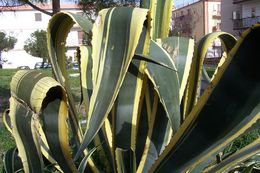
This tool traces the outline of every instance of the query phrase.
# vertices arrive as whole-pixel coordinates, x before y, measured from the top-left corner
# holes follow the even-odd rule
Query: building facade
[[[49,19],[52,17],[39,11],[35,10],[31,7],[27,5],[22,6],[13,7],[11,8],[1,7],[0,18],[1,23],[0,27],[0,31],[4,32],[8,35],[13,36],[18,40],[13,50],[10,50],[8,54],[13,55],[19,55],[19,52],[24,53],[23,49],[25,42],[35,30],[47,30]],[[83,33],[79,27],[75,25],[71,30],[67,38],[66,43],[67,50],[66,55],[73,58],[75,57],[75,53],[76,47],[82,44]],[[80,8],[77,4],[73,4],[61,4],[61,11],[65,11],[75,13],[82,13]],[[50,12],[53,10],[50,2],[45,4],[37,5],[41,8]]]
[[[258,0],[224,0],[226,1],[222,1],[221,8],[222,12],[221,21],[222,19],[221,26],[221,30],[224,31],[228,32],[232,34],[237,37],[239,37],[242,32],[246,29],[255,24],[260,22],[260,1]]]
[[[220,30],[221,14],[221,0],[199,0],[201,1],[196,1],[180,8],[173,10],[172,21],[173,19],[173,28],[174,32],[178,32],[180,35],[185,36],[192,37],[196,40],[200,39],[203,36],[209,33]]]

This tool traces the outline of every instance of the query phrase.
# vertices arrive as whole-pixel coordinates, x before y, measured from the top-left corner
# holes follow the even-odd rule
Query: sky
[[[189,4],[190,3],[196,2],[200,0],[173,0],[173,2],[177,8],[180,8]],[[78,2],[80,0],[61,0],[61,2],[65,3],[69,3],[74,4]],[[1,2],[0,0],[0,5],[2,5]]]
[[[61,0],[61,2],[72,3],[73,3],[73,4],[78,2],[78,0]]]
[[[173,0],[174,3],[177,8],[178,8],[188,5],[190,3],[191,3],[199,1],[200,0]]]
[[[61,2],[64,2],[73,4],[78,2],[80,0],[61,0]],[[2,0],[1,2],[0,0],[0,5],[5,4],[5,2],[8,2],[8,0]]]

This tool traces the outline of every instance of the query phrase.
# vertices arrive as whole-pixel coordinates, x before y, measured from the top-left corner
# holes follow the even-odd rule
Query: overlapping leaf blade
[[[116,154],[117,171],[117,172],[126,173],[135,173],[136,171],[136,162],[135,158],[136,158],[134,154],[135,154],[131,149],[127,150],[123,150],[123,149],[118,148],[115,150]]]
[[[22,163],[20,157],[18,157],[18,153],[17,148],[14,147],[14,148],[9,149],[5,154],[4,152],[3,161],[4,166],[3,168],[3,172],[6,173],[12,173],[17,171],[23,169]]]
[[[158,38],[164,38],[168,37],[170,27],[170,23],[172,12],[172,7],[173,3],[172,0],[141,0],[140,3],[140,7],[143,8],[149,9],[153,20],[152,21],[152,39],[155,40]]]
[[[89,114],[89,118],[87,130],[84,136],[83,144],[81,146],[76,156],[76,159],[91,141],[99,129],[110,111],[118,93],[131,61],[138,43],[146,16],[147,16],[147,10],[143,9],[125,8],[114,8],[101,11],[99,14],[99,18],[94,25],[93,34],[93,51],[92,55],[93,59],[93,93],[90,101]],[[149,37],[149,29],[148,30],[144,37]],[[144,42],[144,50],[147,44]],[[132,16],[138,16],[138,18]],[[145,27],[149,28],[149,27],[149,25]]]
[[[172,59],[174,63],[177,70],[179,83],[180,87],[179,92],[180,96],[179,97],[181,102],[185,90],[192,61],[192,57],[194,49],[194,40],[190,38],[182,37],[168,37],[166,38],[158,39],[158,44],[159,42],[164,49],[165,49]]]
[[[168,170],[172,167],[177,172],[186,170],[201,162],[213,153],[217,151],[243,133],[255,123],[259,120],[259,112],[255,108],[260,101],[259,84],[260,80],[258,74],[256,76],[259,63],[259,54],[256,50],[257,41],[260,37],[260,26],[258,25],[244,33],[243,37],[233,49],[219,71],[202,96],[199,101],[181,127],[155,165],[153,165],[152,171],[158,172]],[[222,113],[218,113],[220,109]],[[184,157],[182,153],[186,153]]]
[[[147,66],[147,73],[149,78],[152,82],[154,85],[155,89],[158,93],[160,100],[163,105],[170,122],[172,130],[175,132],[179,127],[180,125],[180,113],[179,92],[179,84],[176,70],[175,66],[173,62],[167,53],[158,45],[155,42],[151,41],[150,54],[149,53],[150,56],[156,58],[154,59],[159,59],[169,66],[172,70],[150,63]]]
[[[245,161],[254,156],[260,152],[260,138],[258,138],[258,139],[244,148],[243,148],[228,158],[224,160],[220,163],[218,164],[214,167],[207,171],[212,172],[222,172],[228,169],[232,168],[240,163]]]
[[[124,81],[121,87],[119,94],[115,103],[114,127],[113,126],[114,134],[115,148],[120,148],[126,150],[131,149],[129,148],[135,149],[136,134],[138,122],[139,111],[142,101],[141,101],[143,96],[141,95],[143,87],[144,73],[144,67],[141,73],[139,70],[140,63],[135,59],[130,65]]]
[[[226,52],[229,53],[236,43],[236,38],[229,34],[224,32],[216,32],[207,35],[201,39],[197,45],[196,45],[189,75],[187,83],[187,89],[185,92],[185,94],[183,102],[183,113],[184,118],[188,115],[196,104],[197,103],[198,95],[198,90],[200,83],[202,69],[205,56],[207,52],[208,47],[212,44],[214,40],[218,38],[221,40]]]
[[[153,33],[152,37],[154,40],[158,38],[163,38],[168,37],[169,32],[170,28],[170,23],[172,12],[172,0],[156,0],[156,6],[152,8],[156,8],[153,17],[153,26],[152,24],[153,29]]]
[[[76,143],[79,146],[82,139],[82,133],[81,129],[79,125],[74,99],[70,90],[70,88],[67,71],[66,70],[66,66],[65,45],[67,36],[70,30],[75,23],[84,30],[82,31],[89,33],[92,28],[92,23],[88,20],[82,16],[71,13],[65,12],[60,12],[53,16],[49,22],[47,36],[48,49],[50,57],[50,61],[52,65],[53,72],[56,79],[63,86],[64,86],[67,92],[70,109],[69,109],[71,125],[75,135]]]
[[[83,103],[86,114],[88,113],[89,104],[90,98],[92,94],[93,89],[92,78],[92,66],[93,66],[91,54],[91,47],[81,46],[79,50],[79,54],[80,68],[80,74],[81,88],[82,100],[81,102]]]
[[[40,127],[39,119],[43,118],[43,128],[51,154],[59,164],[62,170],[69,172],[75,172],[76,168],[73,162],[69,151],[68,132],[68,125],[65,120],[68,118],[67,99],[64,89],[55,80],[39,72],[31,71],[19,71],[13,78],[11,84],[12,97],[11,100],[11,109],[10,113],[12,122],[14,124],[13,133],[15,137],[19,152],[24,164],[24,168],[26,172],[41,172],[43,169],[43,163],[40,151]],[[29,83],[30,88],[24,87]],[[45,141],[44,137],[42,141]]]

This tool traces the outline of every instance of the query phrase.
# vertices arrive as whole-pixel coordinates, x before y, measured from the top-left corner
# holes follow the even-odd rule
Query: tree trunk
[[[2,56],[2,51],[0,51],[0,69],[2,69],[3,60],[2,59],[1,54]]]
[[[53,15],[60,11],[60,0],[52,0],[52,1]]]

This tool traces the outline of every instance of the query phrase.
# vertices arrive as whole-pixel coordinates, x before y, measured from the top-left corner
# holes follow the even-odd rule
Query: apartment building
[[[260,22],[260,0],[224,0],[221,5],[221,9],[222,13],[221,18],[221,30],[224,31],[228,32],[232,34],[237,37],[246,29],[255,24]]]
[[[201,0],[199,1],[194,1],[188,4],[187,4],[180,8],[173,10],[172,21],[173,19],[173,27],[175,31],[180,33],[183,36],[187,36],[192,37],[196,40],[200,39],[200,38],[209,33],[220,30],[221,14],[221,0]]]

